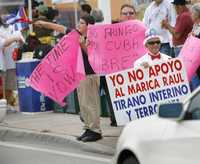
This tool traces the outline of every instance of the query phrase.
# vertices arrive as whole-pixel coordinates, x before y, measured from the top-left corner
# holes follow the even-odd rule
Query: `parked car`
[[[114,159],[115,164],[200,164],[200,87],[199,87],[189,95],[182,103],[164,104],[159,105],[158,111],[158,115],[152,118],[148,118],[140,120],[133,121],[126,125],[118,141],[116,153]]]

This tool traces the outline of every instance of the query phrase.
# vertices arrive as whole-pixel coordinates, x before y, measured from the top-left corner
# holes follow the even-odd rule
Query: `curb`
[[[107,155],[112,156],[114,155],[114,151],[115,151],[113,148],[100,144],[96,142],[91,142],[85,143],[77,141],[75,137],[71,136],[62,135],[58,135],[54,133],[38,132],[30,130],[21,129],[17,128],[13,128],[5,126],[0,125],[0,141],[8,141],[27,142],[35,142],[44,144],[49,145],[49,144],[63,147],[67,147],[72,146],[70,147],[81,149],[85,151],[95,153]]]

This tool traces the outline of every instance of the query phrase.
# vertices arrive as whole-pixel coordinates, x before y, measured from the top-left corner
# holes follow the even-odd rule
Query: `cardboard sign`
[[[200,65],[200,39],[196,38],[197,37],[190,36],[186,41],[178,57],[178,58],[182,60],[185,66],[187,72],[188,80],[191,80],[197,69]]]
[[[80,69],[84,69],[83,65],[83,61],[81,61],[82,57],[78,57],[78,55],[82,55],[80,49],[79,43],[79,39],[80,35],[75,31],[72,31],[72,32],[62,38],[59,42],[48,54],[34,70],[29,79],[29,85],[36,90],[51,98],[55,101],[61,105],[64,105],[63,98],[75,89],[79,84],[80,80],[84,79],[85,77],[84,71]],[[79,58],[79,64],[83,66],[79,66],[79,70],[77,72],[77,64]]]
[[[101,74],[106,74],[115,72],[126,69],[132,67],[135,60],[146,53],[146,50],[143,44],[146,29],[143,23],[139,21],[136,20],[132,21],[127,21],[122,23],[102,25],[89,26],[88,33],[88,38],[89,42],[88,51],[89,61],[92,67],[96,73]]]
[[[112,74],[107,75],[106,78],[113,107],[117,124],[118,125],[124,125],[128,122],[134,120],[152,116],[157,114],[158,103],[165,102],[173,102],[182,101],[190,92],[190,90],[187,78],[186,72],[180,59],[172,59],[167,61],[155,64],[148,68],[139,67],[130,69]]]

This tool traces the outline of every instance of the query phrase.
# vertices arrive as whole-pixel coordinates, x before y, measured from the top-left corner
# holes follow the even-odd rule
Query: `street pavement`
[[[113,155],[115,151],[117,141],[123,127],[110,127],[110,118],[101,118],[101,126],[103,134],[103,139],[96,142],[91,142],[85,143],[76,140],[76,137],[83,133],[83,124],[80,120],[78,114],[59,113],[49,112],[24,114],[20,112],[9,112],[2,123],[0,123],[0,141],[21,141],[26,142],[34,140],[35,141],[54,144],[62,146],[70,144],[74,147],[79,148],[85,151],[99,153],[109,155]]]
[[[38,144],[36,143],[31,144],[11,142],[0,141],[0,163],[3,164],[56,164],[88,164],[111,164],[112,162],[112,156],[103,155],[101,154],[91,153],[70,147],[70,146],[63,148],[59,146],[54,145],[54,146]]]

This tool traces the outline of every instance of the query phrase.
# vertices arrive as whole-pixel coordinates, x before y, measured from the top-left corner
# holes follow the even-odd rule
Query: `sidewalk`
[[[0,123],[0,140],[13,141],[17,139],[23,140],[35,140],[51,143],[65,145],[63,144],[69,143],[73,146],[91,152],[101,153],[109,155],[113,155],[116,147],[117,140],[121,132],[122,127],[110,127],[110,118],[101,118],[101,126],[103,134],[103,139],[96,142],[91,142],[85,143],[77,141],[76,137],[83,133],[82,129],[83,123],[82,124],[79,118],[79,115],[63,113],[52,113],[54,112],[49,113],[29,114],[23,114],[18,112],[16,113],[8,113],[2,123]]]

